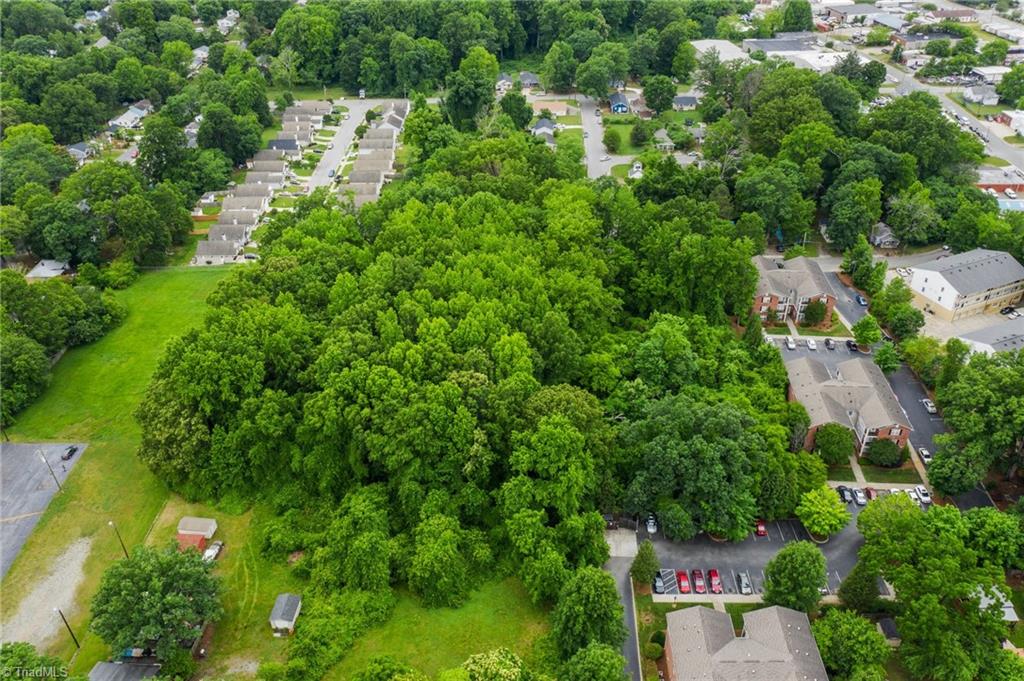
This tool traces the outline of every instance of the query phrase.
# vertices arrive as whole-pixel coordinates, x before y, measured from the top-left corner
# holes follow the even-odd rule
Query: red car
[[[867,486],[864,490],[868,500],[873,500],[878,498],[878,493],[876,489]]]
[[[133,149],[130,156],[134,159],[138,157],[139,155],[139,151],[136,147],[136,149]]]
[[[708,578],[710,582],[710,589],[713,594],[721,594],[723,590],[722,584],[719,573],[715,568],[708,571]]]
[[[757,536],[767,536],[767,531],[765,523],[763,520],[758,519],[756,522],[755,532]]]
[[[691,590],[689,578],[685,570],[677,570],[677,581],[679,592],[682,594],[689,594]]]
[[[694,591],[698,594],[706,594],[706,586],[702,570],[693,570],[692,575],[693,575]]]

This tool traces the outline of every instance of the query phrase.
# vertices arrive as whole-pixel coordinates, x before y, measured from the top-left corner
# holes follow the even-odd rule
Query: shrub
[[[643,648],[643,653],[646,658],[655,661],[659,660],[663,654],[663,647],[660,645],[652,641],[645,644]]]
[[[815,434],[815,444],[817,453],[826,464],[831,465],[844,464],[848,462],[849,458],[856,450],[855,436],[852,430],[837,423],[828,423],[821,426]]]
[[[616,130],[612,128],[607,128],[603,136],[602,140],[605,147],[610,153],[618,153],[621,148],[622,141],[620,133]]]
[[[659,569],[659,563],[652,544],[649,540],[645,540],[640,546],[632,564],[630,572],[634,580],[641,583],[648,583],[653,581]]]
[[[666,638],[665,636],[665,632],[661,630],[657,630],[651,635],[650,641],[659,645],[664,646]]]
[[[641,147],[648,143],[651,140],[653,133],[650,125],[645,122],[636,124],[631,130],[630,135],[630,141],[634,146]]]
[[[804,313],[804,320],[806,324],[812,326],[820,324],[824,321],[827,309],[825,304],[818,299],[807,304]]]
[[[878,439],[871,442],[868,446],[866,452],[866,457],[869,462],[875,465],[885,467],[896,467],[902,464],[904,460],[903,453],[895,443],[886,439]]]
[[[120,290],[128,287],[137,279],[138,273],[134,263],[130,257],[119,257],[111,262],[103,271],[103,282],[106,287]]]

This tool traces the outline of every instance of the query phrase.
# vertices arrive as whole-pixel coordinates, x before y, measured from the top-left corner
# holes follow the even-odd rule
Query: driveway
[[[703,534],[683,543],[667,539],[659,531],[652,536],[642,526],[639,532],[640,540],[650,538],[655,547],[662,568],[691,571],[696,569],[704,570],[706,583],[708,570],[717,568],[721,577],[725,594],[739,594],[738,575],[745,572],[750,578],[756,594],[764,593],[764,566],[787,544],[795,541],[809,540],[810,536],[798,519],[770,521],[766,525],[767,537],[758,537],[752,534],[740,542],[718,542]],[[857,554],[864,541],[856,527],[856,518],[863,507],[847,504],[852,519],[843,530],[819,546],[826,558],[827,568],[827,587],[830,594],[836,593],[842,580],[851,571],[857,560]],[[694,583],[691,576],[691,590]]]
[[[138,150],[137,144],[133,144],[117,157],[117,162],[130,165],[134,165],[136,161],[135,155]]]
[[[348,107],[349,118],[340,120],[332,141],[334,146],[325,151],[313,173],[308,179],[308,184],[310,192],[318,187],[331,184],[334,178],[328,176],[331,170],[337,171],[346,155],[355,136],[355,129],[363,122],[367,111],[383,103],[387,100],[377,99],[344,99],[334,101],[334,105],[343,105]]]
[[[640,660],[635,606],[631,578],[629,572],[637,552],[637,535],[633,530],[621,528],[605,530],[605,539],[609,546],[610,559],[603,568],[614,577],[620,601],[624,611],[624,622],[627,635],[621,651],[626,661],[626,670],[633,681],[642,681],[642,669]]]

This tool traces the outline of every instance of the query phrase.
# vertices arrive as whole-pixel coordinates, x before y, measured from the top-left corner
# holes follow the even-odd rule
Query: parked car
[[[920,448],[917,450],[922,462],[926,465],[930,465],[933,459],[931,452],[925,448]]]
[[[65,451],[60,457],[62,461],[68,461],[76,454],[78,450],[77,446],[68,446]]]
[[[1011,199],[1015,199],[1017,198],[1017,194],[1014,190],[1010,188],[1005,188],[1004,193],[1007,197]]]
[[[845,343],[848,350],[852,352],[859,352],[859,348],[854,340],[847,339]]]
[[[914,502],[920,505],[921,504],[921,500],[919,496],[915,490],[907,490],[906,493]]]
[[[863,296],[858,293],[855,297],[856,301],[860,306],[864,307],[868,307],[868,300]]]
[[[655,577],[653,585],[653,591],[658,594],[664,594],[664,581],[662,577],[659,572]]]
[[[689,594],[691,591],[690,581],[687,572],[684,570],[677,570],[676,574],[677,578],[678,589],[681,594]]]
[[[828,337],[824,342],[827,350],[836,350],[836,344],[834,340]]]
[[[649,534],[655,534],[657,531],[657,527],[656,520],[653,514],[648,516],[646,523],[646,529]]]
[[[768,532],[767,533],[766,525],[764,520],[758,519],[755,526],[755,534],[762,537],[767,536]]]
[[[937,414],[938,412],[936,407],[933,401],[926,398],[921,401],[926,411],[930,414]]]
[[[334,147],[334,142],[330,142],[328,145],[328,149],[333,149]]]
[[[602,155],[600,159],[603,162],[609,161],[611,157],[610,156],[606,154],[607,155]]]
[[[868,500],[872,500],[877,499],[879,495],[878,491],[871,487],[864,488],[864,492]]]
[[[585,138],[589,138],[589,133],[586,131],[584,131],[583,136]]]
[[[202,558],[205,562],[213,562],[219,555],[223,546],[223,542],[219,540],[213,542],[204,552]]]
[[[242,257],[246,260],[258,260],[260,256],[257,254],[251,253],[247,253]]]
[[[333,168],[329,170],[328,175],[329,178],[333,178],[337,172]]]
[[[1011,306],[1007,306],[999,310],[999,313],[1003,315],[1008,315],[1016,310],[1015,309],[1015,308]]]
[[[749,595],[753,594],[752,584],[747,573],[741,572],[738,576],[740,594]]]
[[[840,498],[844,503],[851,503],[854,499],[853,494],[849,487],[841,485],[836,488],[836,491]]]
[[[812,339],[808,339],[807,342],[807,346],[809,350],[815,351],[817,350],[817,346],[816,341]]]
[[[1010,319],[1016,319],[1021,317],[1024,316],[1020,311],[1015,310],[1006,316]]]
[[[707,592],[707,590],[702,570],[693,570],[692,575],[693,578],[694,592],[698,594],[703,594]]]
[[[868,499],[866,494],[863,489],[855,488],[853,491],[854,500],[857,506],[866,506]]]
[[[131,159],[136,159],[139,155],[139,150],[140,149],[137,148],[133,149],[130,155]]]
[[[719,573],[717,569],[710,569],[708,572],[708,577],[710,584],[710,589],[712,593],[717,594],[723,593],[723,587]]]
[[[926,487],[922,485],[915,486],[915,491],[920,500],[924,504],[932,504],[932,499],[930,493]]]
[[[795,340],[790,336],[786,336],[786,347],[790,350],[796,350],[796,345]]]

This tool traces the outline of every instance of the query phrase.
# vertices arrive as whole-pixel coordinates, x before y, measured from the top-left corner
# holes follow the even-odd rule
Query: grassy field
[[[574,114],[568,114],[561,116],[557,117],[557,122],[564,125],[571,125],[578,126],[582,124],[581,115],[578,113]]]
[[[270,203],[270,208],[278,208],[291,207],[295,205],[296,201],[295,197],[284,196],[273,199]]]
[[[615,130],[619,133],[621,140],[621,144],[619,149],[616,153],[622,155],[639,155],[643,150],[643,148],[634,146],[630,141],[630,134],[634,126],[633,124],[613,123],[608,123],[603,127]]]
[[[396,609],[388,622],[371,630],[356,642],[347,656],[324,677],[328,681],[345,681],[364,668],[372,656],[387,654],[418,669],[431,677],[443,670],[457,667],[470,655],[504,646],[528,660],[532,657],[535,641],[548,631],[547,612],[541,608],[533,606],[521,583],[513,577],[499,582],[489,582],[471,594],[469,601],[459,609],[439,608],[425,609],[417,599],[406,593],[399,593]]]
[[[1024,135],[1014,134],[1003,138],[1006,142],[1011,144],[1018,145],[1024,145]]]
[[[626,163],[622,164],[617,164],[612,166],[610,170],[611,176],[621,179],[626,179],[629,171],[632,165],[631,163]]]
[[[107,526],[107,520],[115,520],[127,545],[140,544],[169,495],[167,490],[136,457],[140,428],[131,415],[143,394],[167,340],[201,323],[208,295],[229,270],[225,268],[175,268],[146,273],[128,289],[117,294],[130,310],[123,324],[93,344],[70,350],[54,368],[50,388],[20,416],[8,433],[15,441],[84,441],[90,445],[64,486],[64,493],[54,498],[2,583],[5,608],[14,609],[40,576],[40,568],[58,558],[72,541],[82,537],[92,538],[92,547],[84,568],[85,575],[76,595],[77,607],[69,619],[84,646],[72,666],[72,673],[85,673],[109,651],[95,635],[86,633],[88,600],[97,588],[102,571],[121,554],[116,537]],[[49,652],[69,660],[74,647],[67,636],[59,636]]]
[[[670,110],[662,113],[659,118],[665,124],[676,122],[685,125],[685,120],[690,120],[696,122],[700,122],[702,117],[699,111],[695,110],[682,111]]]
[[[826,329],[811,328],[798,325],[798,333],[803,336],[826,337],[851,337],[852,335],[848,328],[840,321],[837,313],[833,312],[831,326]]]
[[[997,115],[1002,112],[1005,107],[994,105],[987,105],[969,102],[965,100],[962,94],[948,94],[947,97],[963,107],[970,113],[977,117],[982,117],[988,115]]]
[[[916,470],[909,464],[901,468],[884,468],[862,463],[861,468],[865,478],[868,482],[881,483],[902,483],[917,484],[922,482]]]

